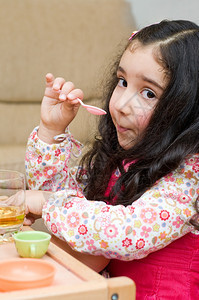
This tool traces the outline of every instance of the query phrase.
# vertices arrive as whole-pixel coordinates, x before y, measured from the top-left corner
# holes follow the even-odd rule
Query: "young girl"
[[[46,89],[42,104],[40,126],[33,131],[29,138],[26,157],[27,176],[30,189],[47,191],[27,191],[27,219],[31,214],[42,215],[46,225],[53,234],[67,243],[81,255],[87,253],[91,259],[95,257],[95,263],[100,265],[100,257],[105,259],[98,269],[110,262],[107,268],[111,276],[128,276],[136,282],[136,299],[197,299],[199,295],[199,237],[191,219],[196,213],[195,205],[199,192],[199,56],[199,28],[194,22],[182,21],[164,21],[147,27],[132,35],[120,58],[117,62],[107,89],[105,109],[108,113],[100,118],[99,133],[91,150],[84,157],[80,165],[72,169],[68,167],[71,157],[81,150],[81,144],[73,138],[67,127],[76,115],[79,107],[77,97],[83,100],[83,92],[61,78],[54,79],[52,74],[46,75]]]

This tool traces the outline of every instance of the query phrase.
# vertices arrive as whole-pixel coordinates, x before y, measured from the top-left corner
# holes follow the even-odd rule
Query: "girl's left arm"
[[[102,255],[109,259],[114,258],[124,260],[140,259],[155,251],[164,247],[176,239],[195,229],[188,223],[195,211],[194,204],[199,193],[198,185],[199,161],[199,155],[195,155],[187,158],[181,166],[173,172],[160,180],[149,190],[144,193],[140,198],[131,205],[125,207],[121,205],[113,206],[107,205],[103,202],[89,201],[78,191],[68,189],[68,190],[56,192],[48,199],[43,208],[43,217],[47,226],[56,236],[65,241],[75,250],[81,252],[96,255]]]

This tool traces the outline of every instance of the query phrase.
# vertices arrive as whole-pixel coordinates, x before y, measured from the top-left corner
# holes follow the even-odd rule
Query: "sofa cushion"
[[[40,101],[43,94],[44,84],[44,77],[47,72],[51,72],[58,76],[62,76],[67,79],[73,81],[79,88],[83,89],[86,99],[98,96],[95,87],[95,83],[98,79],[99,72],[115,51],[120,40],[127,37],[135,28],[133,19],[131,15],[130,4],[125,1],[117,0],[47,0],[0,0],[0,64],[1,68],[0,77],[1,87],[0,96],[0,100],[5,101]]]
[[[2,125],[0,133],[1,145],[26,145],[28,137],[31,132],[33,128],[39,125],[40,115],[40,103],[26,104],[28,103],[0,103],[0,121]],[[75,119],[70,123],[70,129],[76,139],[77,139],[84,144],[90,143],[97,131],[97,124],[100,116],[93,115],[89,113],[86,109],[80,106],[79,111]],[[92,103],[96,105],[100,106],[100,99],[93,99]]]
[[[20,172],[25,173],[25,146],[23,145],[17,145],[13,144],[11,145],[4,145],[0,147],[0,169],[5,170],[15,170]]]
[[[16,0],[0,0],[0,80],[1,84],[0,95],[0,123],[1,127],[0,136],[0,168],[24,171],[24,160],[26,143],[30,133],[35,126],[39,125],[41,100],[43,96],[45,85],[45,74],[50,71],[56,76],[62,76],[67,80],[73,81],[75,85],[84,91],[84,101],[90,104],[101,106],[101,91],[97,88],[103,76],[108,63],[117,52],[121,43],[126,43],[126,39],[136,27],[131,12],[130,4],[125,0]],[[96,133],[96,126],[99,116],[93,116],[81,107],[78,115],[70,125],[70,129],[76,138],[86,145],[90,143]]]

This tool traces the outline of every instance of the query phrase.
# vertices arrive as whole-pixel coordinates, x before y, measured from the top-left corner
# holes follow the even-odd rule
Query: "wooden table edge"
[[[134,281],[127,277],[106,278],[97,273],[81,262],[56,245],[51,242],[50,243],[48,250],[46,254],[61,265],[83,280],[82,282],[72,286],[67,286],[63,285],[53,286],[16,291],[0,294],[0,299],[5,300],[52,300],[50,299],[63,300],[65,299],[70,300],[74,300],[78,299],[85,300],[89,300],[93,299],[98,300],[111,300],[113,295],[118,295],[119,300],[135,300],[135,285]],[[24,226],[23,229],[25,231],[31,230],[35,230],[28,226]]]

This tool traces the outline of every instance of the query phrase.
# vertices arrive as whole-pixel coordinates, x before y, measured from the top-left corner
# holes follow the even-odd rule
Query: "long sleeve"
[[[74,139],[67,128],[65,133],[66,139],[62,143],[49,145],[40,140],[37,135],[38,127],[36,127],[30,135],[27,145],[25,164],[26,166],[26,174],[29,188],[37,190],[41,189],[42,190],[53,191],[53,192],[61,190],[68,188],[83,191],[83,185],[77,184],[76,179],[76,174],[79,168],[75,167],[70,168],[71,161],[75,161],[77,157],[81,155],[82,144]]]
[[[47,226],[55,235],[69,243],[72,248],[78,251],[88,253],[95,255],[103,255],[108,258],[114,258],[124,260],[140,259],[155,251],[164,247],[168,244],[189,232],[194,230],[193,226],[189,224],[189,220],[195,212],[194,204],[199,193],[198,183],[199,165],[199,156],[195,155],[188,158],[175,171],[161,179],[150,189],[131,205],[125,207],[121,205],[111,206],[103,202],[89,201],[78,191],[68,189],[54,193],[48,200],[43,208],[43,217]]]

